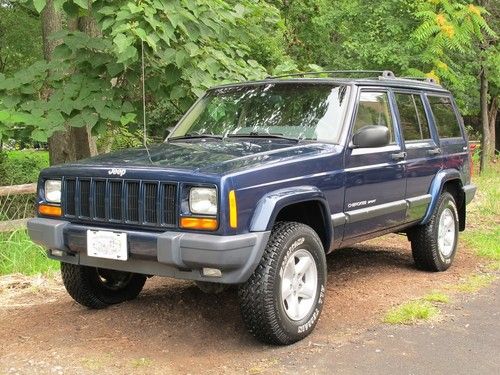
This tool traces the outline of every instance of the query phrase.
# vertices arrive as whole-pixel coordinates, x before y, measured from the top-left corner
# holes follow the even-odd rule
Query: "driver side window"
[[[389,129],[390,139],[390,143],[394,143],[393,125],[390,107],[389,105],[388,94],[385,92],[361,92],[353,131],[353,135],[363,127],[371,125],[378,125],[387,127]]]

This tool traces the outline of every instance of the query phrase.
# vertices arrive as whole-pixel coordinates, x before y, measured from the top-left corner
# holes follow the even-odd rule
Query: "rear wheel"
[[[84,306],[95,309],[103,308],[109,305],[119,303],[136,298],[142,290],[146,280],[146,276],[140,274],[71,264],[65,263],[61,263],[61,272],[64,285],[71,297],[77,302]]]
[[[286,345],[293,343],[306,337],[313,331],[321,312],[324,300],[326,279],[326,264],[325,253],[321,242],[315,231],[307,225],[293,222],[280,222],[275,225],[261,261],[254,273],[247,282],[240,287],[239,293],[242,316],[249,331],[257,338],[266,343]]]
[[[455,201],[452,195],[447,192],[443,192],[439,199],[434,212],[431,218],[427,224],[417,226],[409,232],[409,237],[411,244],[413,257],[418,268],[429,271],[445,271],[450,267],[455,256],[457,247],[459,227],[458,222],[458,214]]]

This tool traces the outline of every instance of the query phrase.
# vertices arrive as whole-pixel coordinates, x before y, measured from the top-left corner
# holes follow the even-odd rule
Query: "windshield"
[[[264,137],[269,136],[298,139],[318,140],[337,143],[341,127],[341,123],[347,104],[347,86],[335,86],[331,84],[293,83],[272,83],[259,85],[227,87],[209,91],[192,109],[174,130],[168,139],[196,137]]]

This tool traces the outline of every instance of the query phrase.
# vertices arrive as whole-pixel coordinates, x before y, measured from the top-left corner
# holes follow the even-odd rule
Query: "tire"
[[[216,295],[221,293],[229,289],[230,285],[220,283],[216,283],[203,281],[195,281],[196,286],[200,289],[203,293],[208,294]]]
[[[135,299],[142,290],[146,280],[146,276],[139,274],[132,273],[71,264],[67,263],[61,263],[61,269],[62,279],[65,287],[70,296],[78,303],[89,308],[96,309],[106,308],[108,305],[117,304],[129,300]]]
[[[456,253],[459,229],[458,214],[455,201],[452,195],[445,191],[440,196],[433,214],[427,224],[414,227],[408,234],[411,242],[412,254],[417,267],[422,270],[435,272],[446,271],[451,265]],[[440,237],[440,230],[442,231]]]
[[[327,274],[325,252],[322,244],[316,232],[308,226],[300,223],[290,222],[278,222],[274,227],[260,263],[248,281],[240,286],[239,291],[240,307],[243,319],[248,330],[259,340],[267,344],[286,345],[291,344],[304,338],[312,332],[318,320],[324,303],[326,278]]]

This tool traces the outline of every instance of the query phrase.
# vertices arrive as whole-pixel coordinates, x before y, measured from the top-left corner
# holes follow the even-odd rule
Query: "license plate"
[[[88,256],[102,258],[125,261],[128,259],[127,238],[126,233],[121,233],[105,231],[101,231],[87,230],[87,252]]]

